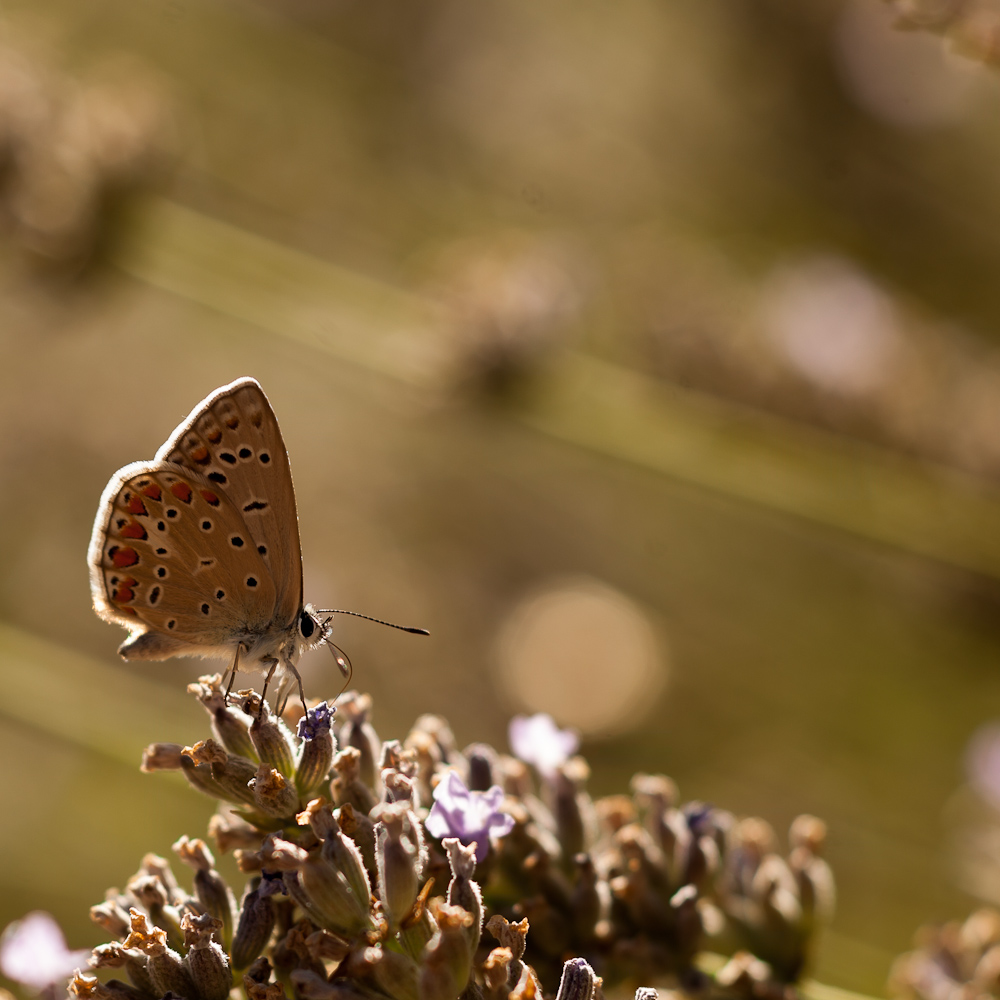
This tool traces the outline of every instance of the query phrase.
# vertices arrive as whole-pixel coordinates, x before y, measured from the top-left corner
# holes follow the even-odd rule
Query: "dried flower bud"
[[[358,811],[367,815],[377,802],[377,798],[371,787],[362,780],[361,773],[362,755],[356,747],[347,747],[336,754],[333,762],[334,776],[331,786],[331,793],[336,806],[352,805]]]
[[[365,870],[370,872],[377,871],[377,865],[375,853],[375,843],[374,824],[367,813],[363,814],[358,812],[349,803],[344,805],[337,811],[338,821],[343,833],[351,839],[360,852]]]
[[[221,684],[221,674],[202,676],[197,683],[189,684],[187,690],[196,696],[211,716],[213,729],[218,739],[229,753],[247,758],[256,764],[259,760],[249,733],[249,727],[252,721],[251,717],[234,705],[229,704]]]
[[[148,995],[155,995],[156,991],[149,974],[145,955],[138,949],[125,948],[119,941],[98,946],[94,949],[88,963],[92,969],[117,968],[124,968],[133,986]]]
[[[135,987],[115,979],[103,983],[95,977],[79,974],[72,978],[68,986],[69,993],[79,1000],[150,1000],[156,993],[147,993]]]
[[[209,767],[212,778],[220,790],[220,797],[230,802],[241,804],[253,804],[253,795],[248,786],[256,771],[256,766],[250,759],[230,754],[216,740],[205,740],[186,750],[186,757],[194,762],[196,753],[202,759],[198,767]]]
[[[255,878],[249,883],[247,892],[241,904],[239,919],[231,951],[232,967],[237,970],[244,969],[258,957],[270,938],[274,927],[275,919],[272,896],[266,886],[262,892],[262,879]]]
[[[249,784],[255,806],[263,815],[275,817],[286,817],[298,808],[298,796],[294,786],[282,773],[262,762]]]
[[[409,802],[382,804],[373,809],[372,818],[376,820],[376,854],[379,896],[391,926],[398,926],[409,913],[417,897],[422,874],[423,860],[416,832],[420,822],[410,813]]]
[[[158,771],[172,771],[181,770],[183,745],[175,743],[154,743],[147,746],[143,752],[140,770],[144,773],[152,773]]]
[[[483,916],[482,894],[478,883],[472,880],[476,868],[475,851],[473,846],[464,847],[458,839],[448,838],[443,841],[443,845],[448,853],[448,859],[452,874],[448,889],[447,902],[468,912],[472,919],[467,930],[470,952],[474,954],[478,946],[481,935]]]
[[[339,742],[345,749],[351,747],[359,751],[358,770],[361,781],[372,790],[376,785],[378,774],[378,765],[381,755],[381,742],[369,720],[373,701],[370,696],[350,691],[344,693],[336,700],[335,704],[341,724],[339,731]]]
[[[139,950],[147,956],[147,969],[153,985],[160,996],[170,990],[184,997],[196,996],[194,983],[180,955],[167,945],[166,933],[160,928],[153,927],[144,914],[133,908],[130,912],[131,920],[131,932],[124,943],[126,948]]]
[[[384,792],[384,799],[386,803],[404,802],[411,807],[415,807],[418,794],[415,781],[392,768],[386,768],[381,771],[381,779]]]
[[[194,895],[203,910],[221,922],[220,940],[225,947],[229,946],[232,934],[235,909],[235,899],[228,885],[215,869],[214,859],[206,844],[200,839],[192,840],[183,835],[173,846],[181,860],[195,870],[194,883]]]
[[[249,730],[249,735],[261,763],[269,765],[287,779],[292,779],[295,773],[295,744],[292,734],[282,720],[271,713],[269,706],[263,703],[263,709],[255,714]],[[244,699],[244,711],[250,704],[250,699]]]
[[[419,1000],[419,984],[420,966],[409,956],[388,948],[365,949],[376,953],[373,957],[371,971],[368,977],[381,993],[398,1000]]]
[[[419,990],[420,1000],[454,1000],[464,989],[470,978],[472,956],[465,931],[472,921],[472,917],[459,907],[432,900],[433,914],[438,925],[438,931],[426,946],[420,971]]]
[[[485,985],[485,994],[486,1000],[506,1000],[509,993],[515,984],[509,981],[509,973],[512,960],[510,949],[499,947],[491,951],[482,968]]]
[[[468,761],[468,786],[470,790],[484,792],[497,783],[497,768],[498,756],[495,750],[490,745],[483,743],[474,743],[465,749],[464,754]]]
[[[102,928],[111,936],[117,939],[123,938],[129,933],[130,923],[128,911],[113,897],[93,906],[89,910],[91,919]]]
[[[233,812],[226,806],[223,811],[217,813],[209,819],[208,834],[215,840],[218,850],[224,854],[238,848],[257,850],[264,836],[257,828],[252,826],[242,817]]]
[[[181,924],[188,950],[185,961],[201,1000],[225,1000],[234,984],[228,957],[219,944],[212,938],[222,927],[222,922],[208,914],[196,916],[187,912],[182,919]]]

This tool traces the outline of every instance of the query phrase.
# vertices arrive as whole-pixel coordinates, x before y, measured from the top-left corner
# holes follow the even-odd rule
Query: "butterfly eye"
[[[316,627],[316,623],[312,616],[307,611],[303,611],[300,618],[300,632],[303,638],[307,639],[311,637],[314,632]]]

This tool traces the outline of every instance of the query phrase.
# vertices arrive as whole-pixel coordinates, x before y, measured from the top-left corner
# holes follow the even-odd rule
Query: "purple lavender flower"
[[[531,716],[517,716],[510,720],[508,736],[514,754],[527,763],[534,765],[542,776],[551,776],[559,765],[563,764],[579,747],[579,738],[572,730],[560,730],[548,714],[540,713]]]
[[[332,716],[336,709],[332,709],[326,701],[322,701],[313,708],[308,709],[305,715],[299,720],[297,734],[300,739],[307,740],[313,740],[322,733],[330,730],[332,722]]]
[[[456,771],[449,771],[434,789],[433,796],[435,801],[425,824],[428,833],[435,838],[455,837],[464,845],[474,844],[477,863],[485,858],[489,850],[491,836],[501,837],[509,833],[515,823],[512,817],[499,810],[504,797],[503,789],[496,785],[484,792],[470,791]]]
[[[6,977],[25,986],[34,992],[40,992],[57,982],[65,979],[77,969],[85,965],[90,954],[89,950],[72,951],[68,949],[62,931],[52,916],[44,911],[35,911],[7,926],[0,941],[0,969]]]

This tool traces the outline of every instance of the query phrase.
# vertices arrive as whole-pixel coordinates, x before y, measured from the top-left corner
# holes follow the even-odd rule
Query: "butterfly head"
[[[322,616],[310,605],[305,605],[300,613],[298,627],[301,648],[312,649],[326,642],[330,636],[332,616]]]

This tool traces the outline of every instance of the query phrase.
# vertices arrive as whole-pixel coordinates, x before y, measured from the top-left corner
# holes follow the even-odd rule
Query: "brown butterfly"
[[[265,673],[264,695],[273,676],[278,673],[277,703],[281,704],[294,684],[305,701],[297,664],[301,651],[327,643],[346,677],[348,662],[330,640],[331,611],[319,611],[303,603],[301,553],[294,491],[287,454],[274,413],[258,382],[246,376],[216,390],[197,405],[150,461],[131,463],[118,471],[105,488],[97,513],[88,554],[93,604],[100,617],[130,629],[118,651],[125,660],[162,660],[181,654],[223,659],[230,663],[230,688],[237,668]],[[392,625],[410,633],[427,634],[426,630]]]

